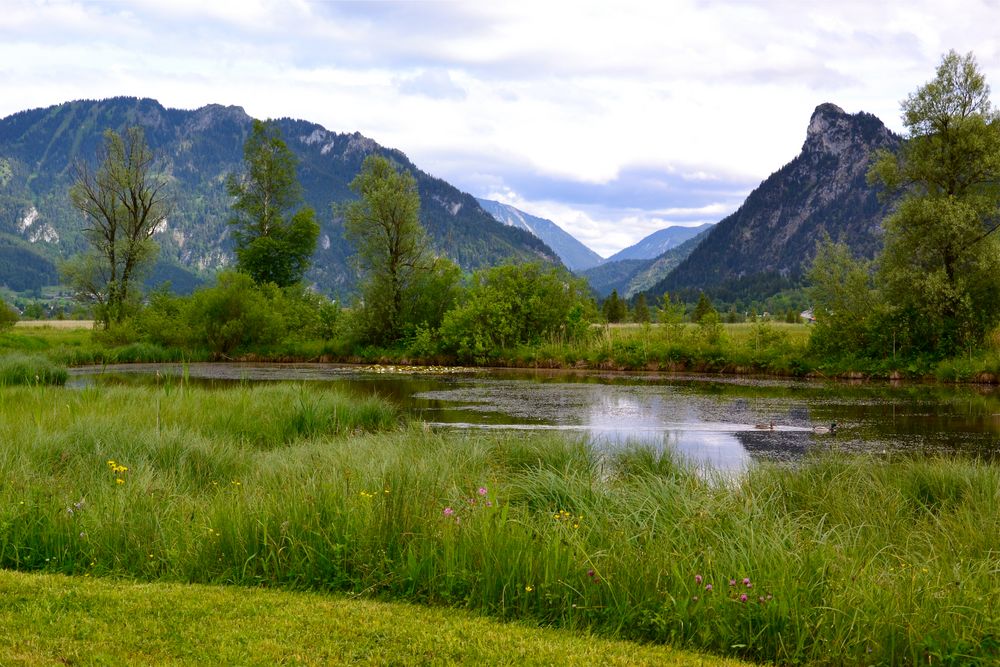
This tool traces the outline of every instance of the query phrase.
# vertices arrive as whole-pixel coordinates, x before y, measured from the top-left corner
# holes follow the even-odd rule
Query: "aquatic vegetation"
[[[206,389],[176,384],[168,387],[86,388],[7,387],[0,398],[0,567],[88,576],[111,575],[156,581],[182,581],[339,591],[380,598],[468,608],[502,618],[584,629],[773,662],[842,664],[944,661],[987,664],[996,658],[996,555],[1000,550],[1000,466],[957,459],[886,461],[825,455],[795,467],[757,466],[740,478],[717,479],[638,447],[617,458],[603,455],[589,443],[552,434],[445,433],[403,424],[385,402],[294,385]]]
[[[64,385],[68,376],[66,368],[41,355],[35,354],[24,354],[16,352],[0,356],[0,386],[25,385]]]

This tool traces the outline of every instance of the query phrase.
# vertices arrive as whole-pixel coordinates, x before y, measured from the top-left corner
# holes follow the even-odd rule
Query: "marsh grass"
[[[14,353],[0,356],[0,386],[27,385],[64,385],[68,376],[66,368],[53,362],[45,356],[34,354]]]
[[[817,458],[798,467],[758,466],[737,480],[697,472],[667,454],[636,446],[605,458],[586,442],[549,435],[436,433],[415,425],[397,427],[397,416],[383,404],[293,385],[209,390],[176,385],[158,388],[9,388],[0,392],[0,562],[4,567],[79,575],[119,575],[142,579],[340,591],[352,595],[467,608],[492,615],[681,646],[762,661],[821,664],[990,664],[996,661],[1000,631],[1000,468],[973,460],[882,461],[864,458]]]

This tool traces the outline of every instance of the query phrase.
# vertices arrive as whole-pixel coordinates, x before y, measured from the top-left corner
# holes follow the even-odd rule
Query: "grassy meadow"
[[[586,442],[549,434],[439,433],[403,421],[389,404],[307,386],[281,384],[212,390],[176,383],[153,387],[67,389],[45,385],[4,387],[0,396],[0,567],[82,579],[108,577],[166,584],[207,584],[317,592],[472,611],[493,617],[614,638],[637,640],[752,661],[788,664],[994,664],[1000,653],[1000,467],[966,460],[878,461],[865,458],[819,458],[793,469],[763,464],[736,478],[703,474],[653,448],[634,448],[603,457]]]

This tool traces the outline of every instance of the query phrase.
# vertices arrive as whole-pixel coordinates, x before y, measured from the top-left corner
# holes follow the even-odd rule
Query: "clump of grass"
[[[53,362],[44,356],[12,353],[0,357],[0,385],[4,386],[21,385],[64,385],[68,376],[66,368]]]
[[[1000,551],[1000,467],[962,460],[894,461],[826,456],[796,467],[758,466],[739,479],[715,478],[657,451],[636,447],[605,457],[588,443],[551,434],[439,433],[399,423],[393,411],[378,402],[287,385],[210,390],[187,387],[108,389],[7,388],[0,395],[0,567],[83,575],[123,575],[143,579],[343,591],[372,597],[468,608],[494,615],[660,642],[780,664],[989,663],[998,657],[996,554]]]

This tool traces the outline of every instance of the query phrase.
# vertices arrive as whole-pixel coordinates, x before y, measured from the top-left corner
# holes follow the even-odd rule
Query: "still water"
[[[315,364],[207,364],[148,364],[74,368],[70,385],[179,382],[182,377],[190,382],[212,386],[273,381],[309,382],[333,386],[361,395],[377,394],[394,402],[405,412],[439,429],[502,429],[520,431],[557,431],[586,437],[601,447],[612,448],[633,442],[673,448],[690,461],[722,469],[740,469],[754,459],[795,460],[810,452],[828,449],[869,452],[889,456],[962,455],[993,459],[1000,457],[1000,393],[995,389],[868,384],[639,373],[446,369],[406,369]]]

